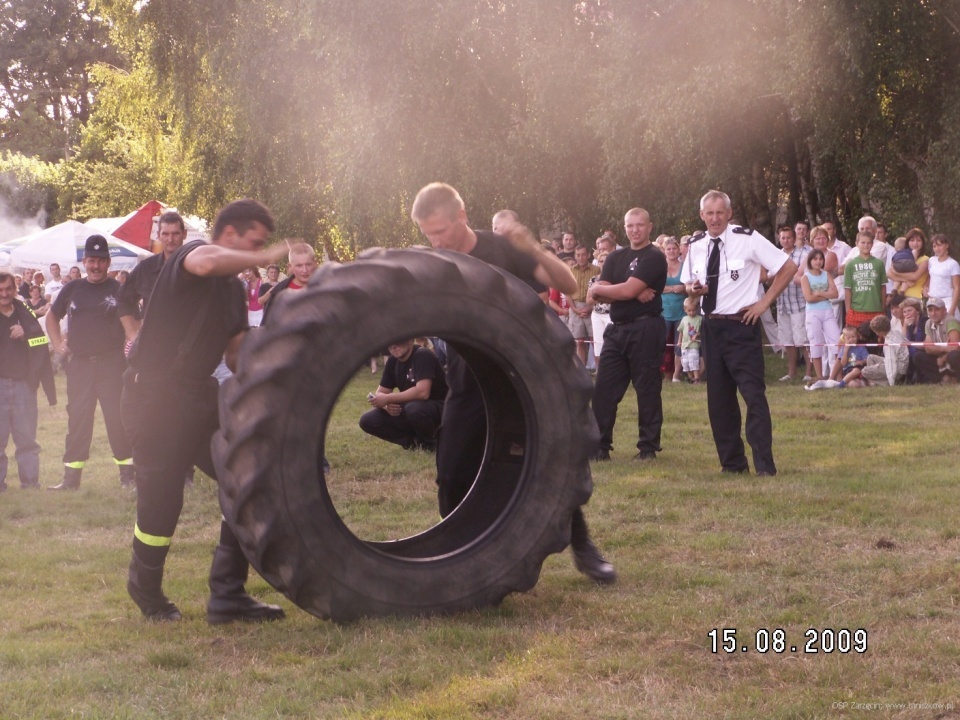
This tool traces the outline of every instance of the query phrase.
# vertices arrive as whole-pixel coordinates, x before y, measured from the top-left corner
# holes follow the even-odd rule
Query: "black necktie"
[[[721,240],[718,238],[709,238],[713,244],[707,263],[706,271],[708,286],[708,291],[702,303],[702,310],[704,314],[709,314],[714,312],[717,302],[717,293],[719,277],[720,261],[720,253],[719,249]]]

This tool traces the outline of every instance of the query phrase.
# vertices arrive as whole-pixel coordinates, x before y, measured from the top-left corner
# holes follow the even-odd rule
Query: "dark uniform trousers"
[[[123,420],[133,446],[133,455],[137,471],[137,527],[142,533],[161,538],[172,538],[183,505],[185,473],[194,465],[212,477],[216,475],[211,457],[210,442],[219,425],[217,398],[219,385],[212,377],[190,384],[184,384],[182,379],[168,375],[151,378],[137,375],[130,368],[124,376],[123,399]]]
[[[64,464],[81,463],[88,459],[92,439],[96,406],[98,401],[104,418],[108,439],[114,458],[119,461],[131,459],[132,450],[121,419],[121,397],[123,378],[127,363],[121,349],[114,352],[91,358],[71,357],[65,367],[67,381],[68,415],[68,427],[63,460]]]
[[[466,496],[477,477],[486,447],[487,421],[482,395],[477,387],[462,394],[449,394],[444,404],[441,426],[438,434],[437,453],[436,459],[439,509],[441,517],[449,515]]]
[[[613,433],[618,407],[631,380],[637,396],[639,436],[637,447],[641,452],[660,452],[661,429],[663,424],[661,363],[665,349],[665,336],[662,316],[640,318],[626,323],[609,325],[604,332],[602,350],[598,366],[592,406],[600,432],[600,448],[608,450],[612,447]]]
[[[436,442],[436,433],[441,420],[443,401],[430,399],[413,401],[403,404],[401,413],[395,416],[380,408],[371,409],[361,416],[359,424],[364,432],[389,442],[408,448],[418,445],[433,447]]]
[[[738,389],[747,407],[746,438],[752,448],[755,472],[776,473],[772,450],[772,420],[765,393],[764,368],[760,322],[750,325],[735,319],[710,319],[705,317],[702,322],[702,346],[706,370],[708,410],[713,435],[722,469],[733,472],[746,472],[749,468],[741,433],[742,418],[737,393]]]
[[[942,371],[936,357],[928,354],[921,349],[912,356],[913,363],[920,377],[920,382],[930,384],[940,383],[945,375],[952,377],[960,377],[960,350],[954,350],[947,353],[947,363],[951,369]]]

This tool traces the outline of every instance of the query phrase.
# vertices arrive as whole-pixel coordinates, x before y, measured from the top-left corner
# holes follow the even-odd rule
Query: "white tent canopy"
[[[10,266],[46,271],[52,263],[58,263],[65,274],[72,265],[81,266],[85,243],[88,237],[97,234],[106,236],[111,257],[111,270],[131,270],[143,259],[150,257],[151,253],[80,222],[71,220],[18,239],[19,245],[10,251]]]

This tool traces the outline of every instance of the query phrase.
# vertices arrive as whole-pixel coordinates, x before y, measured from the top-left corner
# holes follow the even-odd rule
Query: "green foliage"
[[[57,202],[62,186],[62,167],[33,157],[8,152],[0,154],[0,204],[15,217],[27,218],[42,215],[55,218],[57,211]]]
[[[651,209],[658,230],[678,233],[699,227],[695,200],[710,186],[731,194],[737,218],[769,235],[782,221],[833,219],[849,234],[864,211],[876,214],[896,232],[917,224],[931,231],[960,231],[957,202],[960,50],[960,14],[945,0],[828,0],[798,3],[793,0],[590,0],[586,2],[505,4],[488,0],[410,0],[402,4],[362,0],[323,2],[207,0],[152,1],[100,0],[95,9],[124,63],[85,65],[88,96],[98,100],[84,120],[61,205],[83,213],[129,210],[151,194],[209,219],[228,200],[249,194],[270,204],[284,234],[318,242],[332,258],[347,258],[367,247],[422,242],[407,216],[412,195],[426,182],[441,179],[458,186],[478,227],[497,209],[512,206],[535,231],[548,234],[567,227],[589,241],[604,226],[618,227],[625,209],[639,204]],[[22,133],[41,133],[27,111],[17,120]]]
[[[108,41],[108,24],[95,12],[94,3],[87,0],[3,0],[0,4],[0,150],[9,150],[52,160],[63,156],[78,136],[79,129],[89,116],[94,96],[89,75],[89,66],[98,62],[119,63],[119,57]]]

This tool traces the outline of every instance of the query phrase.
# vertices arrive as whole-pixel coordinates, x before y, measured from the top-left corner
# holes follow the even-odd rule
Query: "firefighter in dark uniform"
[[[161,251],[141,262],[135,267],[121,288],[118,297],[118,313],[125,332],[128,350],[138,333],[155,284],[165,261],[177,250],[181,247],[186,237],[186,228],[182,217],[177,212],[169,211],[160,215],[158,222],[158,237],[161,247]]]
[[[66,358],[68,430],[63,460],[65,468],[62,482],[50,490],[76,490],[80,484],[82,471],[90,451],[96,406],[99,401],[115,463],[119,466],[120,481],[123,486],[132,488],[136,479],[132,450],[123,427],[120,411],[122,378],[126,365],[124,355],[124,332],[117,313],[117,295],[121,286],[116,280],[108,277],[110,254],[106,239],[100,235],[93,235],[86,240],[83,261],[87,276],[64,285],[48,312],[46,326],[54,351]],[[60,327],[60,319],[68,316],[68,340],[64,340]]]
[[[164,565],[183,504],[185,471],[194,464],[215,479],[209,441],[218,428],[217,382],[211,375],[223,356],[233,368],[240,343],[248,328],[244,290],[236,275],[243,269],[272,262],[287,250],[283,245],[263,249],[275,225],[267,208],[253,200],[238,200],[223,208],[214,223],[212,244],[198,240],[183,245],[164,264],[152,293],[149,310],[131,351],[123,389],[123,418],[133,443],[137,465],[137,515],[127,587],[129,594],[147,618],[155,620],[180,620],[180,611],[161,591]],[[217,624],[238,620],[259,621],[283,618],[284,612],[277,606],[260,603],[244,591],[249,566],[230,528],[223,521],[209,579],[211,595],[207,610],[208,623]]]
[[[590,291],[595,301],[610,302],[611,325],[604,332],[602,353],[599,362],[592,407],[600,430],[600,444],[595,460],[609,460],[618,405],[629,383],[633,384],[637,397],[639,434],[637,460],[652,460],[661,449],[660,442],[663,417],[661,393],[662,379],[660,368],[665,348],[661,298],[667,275],[667,263],[664,254],[650,242],[652,223],[646,210],[635,208],[626,213],[624,223],[631,246],[616,250],[607,257],[599,282]]]
[[[42,384],[50,406],[56,404],[56,393],[47,337],[30,309],[18,299],[14,275],[0,271],[0,491],[6,490],[8,463],[6,452],[7,442],[11,435],[15,444],[20,486],[25,489],[39,487],[40,462],[39,457],[40,447],[36,439],[38,418],[37,389]]]
[[[543,250],[521,226],[510,222],[504,231],[510,238],[496,233],[470,229],[463,202],[454,187],[441,183],[431,183],[420,190],[413,204],[411,217],[434,248],[465,253],[511,273],[535,289],[538,284],[554,287],[566,293],[576,292],[576,281],[564,262]],[[437,478],[440,515],[446,518],[466,495],[475,480],[482,461],[486,434],[486,416],[481,389],[465,361],[453,348],[448,346],[447,397],[444,406],[437,448]],[[572,516],[571,547],[577,569],[598,583],[608,584],[617,581],[613,565],[604,559],[590,537],[582,509],[577,507]],[[520,239],[530,247],[529,251],[519,250]]]
[[[737,394],[738,390],[747,406],[746,438],[751,447],[757,476],[774,476],[777,472],[772,451],[772,421],[765,393],[761,329],[757,321],[794,277],[797,267],[784,252],[753,230],[729,224],[732,214],[730,197],[713,189],[700,200],[700,216],[706,226],[706,233],[699,233],[694,237],[681,273],[688,295],[702,297],[702,347],[706,369],[708,412],[714,439],[723,472],[746,473],[749,467],[741,434],[742,419]],[[764,272],[772,277],[769,288],[758,301],[756,290]]]

